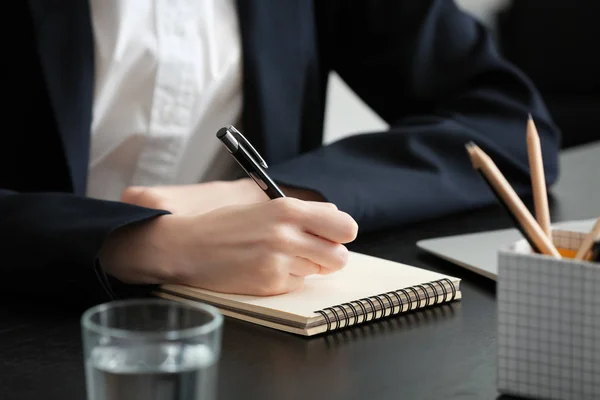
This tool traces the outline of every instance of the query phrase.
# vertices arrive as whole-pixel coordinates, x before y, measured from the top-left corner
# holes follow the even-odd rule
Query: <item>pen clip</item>
[[[226,128],[237,140],[243,144],[255,159],[260,166],[265,169],[269,169],[265,161],[251,144],[232,124]]]

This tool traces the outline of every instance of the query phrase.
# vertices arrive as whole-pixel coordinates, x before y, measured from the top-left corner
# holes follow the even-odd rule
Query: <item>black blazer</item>
[[[531,112],[540,132],[549,183],[555,182],[558,170],[559,133],[531,81],[499,56],[486,30],[448,0],[279,0],[239,0],[237,4],[243,44],[244,132],[270,165],[271,176],[282,184],[314,189],[352,215],[363,232],[399,225],[483,205],[493,200],[492,194],[472,168],[463,145],[472,139],[490,154],[520,193],[530,190],[525,139],[526,115]],[[19,281],[47,288],[50,281],[91,290],[84,281],[95,282],[94,265],[104,237],[118,227],[165,213],[119,203],[85,198],[94,75],[93,39],[88,4],[83,0],[29,0],[8,3],[9,12],[3,14],[3,57],[0,78],[4,103],[0,110],[4,123],[0,153],[0,251],[4,261],[0,290],[20,288]],[[387,132],[359,133],[325,147],[321,145],[328,72],[336,71],[354,91],[392,127]]]

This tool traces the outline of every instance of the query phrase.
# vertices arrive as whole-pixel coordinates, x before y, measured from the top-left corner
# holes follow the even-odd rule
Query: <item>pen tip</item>
[[[532,115],[531,113],[528,113],[528,120],[531,121],[533,120]]]

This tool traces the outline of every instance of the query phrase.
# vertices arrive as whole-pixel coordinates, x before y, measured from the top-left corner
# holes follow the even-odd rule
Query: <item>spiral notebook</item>
[[[354,252],[350,252],[349,260],[345,268],[330,275],[317,275],[307,277],[303,288],[291,293],[267,297],[226,294],[180,285],[163,285],[155,295],[178,301],[189,302],[198,301],[214,305],[225,315],[264,326],[300,335],[311,336],[384,318],[404,312],[460,299],[460,279],[442,274],[399,263]]]

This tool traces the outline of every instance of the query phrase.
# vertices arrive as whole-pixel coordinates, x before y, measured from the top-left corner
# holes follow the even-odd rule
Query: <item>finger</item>
[[[299,289],[303,287],[304,283],[304,277],[289,274],[281,281],[274,287],[266,291],[260,290],[261,295],[265,295],[269,296],[285,294]]]
[[[305,217],[300,222],[306,231],[336,243],[347,243],[353,241],[356,237],[358,229],[358,225],[350,215],[330,207],[318,206],[311,204],[307,204],[309,209],[305,213]]]
[[[338,208],[334,203],[326,202],[312,201],[308,201],[309,204],[326,208],[331,209],[337,210]]]
[[[289,268],[290,274],[297,276],[303,277],[315,274],[320,274],[322,267],[308,259],[301,257],[295,257],[293,256],[289,258],[290,262]]]
[[[294,241],[296,248],[294,252],[298,257],[304,258],[321,267],[320,274],[327,274],[338,270],[342,268],[346,265],[348,257],[348,250],[344,245],[327,240],[306,232],[301,232]]]

